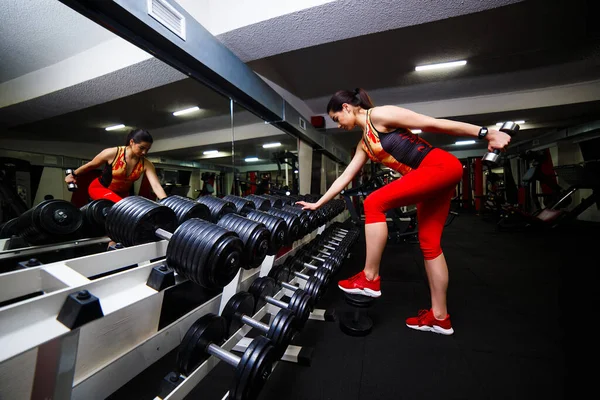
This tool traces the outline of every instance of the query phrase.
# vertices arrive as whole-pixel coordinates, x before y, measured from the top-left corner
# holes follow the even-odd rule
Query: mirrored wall
[[[80,223],[74,212],[90,203],[89,186],[102,172],[104,165],[77,176],[77,189],[70,191],[65,181],[66,169],[78,169],[105,149],[126,146],[126,135],[135,128],[149,131],[154,141],[145,158],[154,164],[160,184],[167,195],[178,195],[195,199],[201,195],[221,196],[230,192],[233,185],[233,142],[230,99],[184,74],[57,1],[33,0],[13,3],[0,18],[5,34],[0,41],[0,142],[0,252],[85,238],[86,234],[78,230],[65,229]],[[33,226],[32,240],[10,240],[12,236],[21,237],[23,227],[32,223],[15,224],[21,215],[42,210],[48,203],[54,203],[52,215],[43,214],[43,226]],[[145,174],[134,182],[128,193],[156,200],[157,196]],[[68,257],[84,255],[86,251],[106,250],[106,240],[99,245],[80,253],[69,253]],[[56,224],[62,224],[66,235],[48,234]],[[59,218],[55,207],[65,211]],[[53,257],[40,261],[53,262]]]
[[[245,196],[251,194],[298,194],[299,186],[298,139],[275,126],[267,123],[238,104],[234,104],[233,123],[234,147],[233,165],[235,170],[235,178],[233,193],[239,196]]]
[[[22,218],[53,204],[42,218],[48,225],[77,223],[76,210],[85,211],[92,203],[88,188],[102,173],[105,164],[77,176],[76,189],[70,189],[65,181],[66,170],[80,168],[106,149],[125,147],[127,134],[135,128],[149,131],[154,141],[145,157],[154,165],[160,185],[166,194],[196,199],[201,196],[299,193],[298,139],[259,117],[220,93],[179,71],[59,2],[41,0],[13,3],[0,18],[5,34],[0,42],[0,152],[0,273],[8,269],[1,261],[12,256],[1,253],[20,251],[26,248],[89,241],[90,246],[80,246],[50,257],[41,256],[40,262],[46,263],[106,250],[109,240],[104,231],[79,229],[64,235],[46,234],[47,226],[33,226],[34,235],[24,239]],[[128,195],[138,195],[157,201],[157,196],[146,175],[142,174],[130,188]],[[327,182],[337,168],[329,163],[326,167]]]

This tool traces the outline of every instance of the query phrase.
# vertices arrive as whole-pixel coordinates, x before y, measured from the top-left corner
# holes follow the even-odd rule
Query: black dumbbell
[[[210,313],[199,318],[186,333],[182,341],[177,354],[177,368],[181,375],[188,376],[210,356],[213,356],[236,368],[236,375],[229,392],[229,399],[242,400],[253,400],[257,398],[269,377],[272,371],[273,365],[278,359],[277,354],[270,340],[262,336],[256,336],[240,357],[220,347],[228,337],[227,323],[225,319],[214,314]]]
[[[68,190],[68,191],[73,192],[77,190],[78,188],[77,184],[73,182],[67,184]],[[74,172],[74,169],[73,169],[70,168],[65,170],[65,176],[67,176],[71,174],[73,177],[77,177],[76,176]]]
[[[343,249],[325,245],[321,243],[317,240],[313,240],[307,244],[301,249],[309,252],[321,254],[326,257],[339,257],[339,255]]]
[[[304,280],[306,280],[311,276],[312,276],[322,281],[324,286],[328,286],[330,282],[331,278],[331,272],[325,268],[321,268],[316,266],[311,266],[309,263],[308,269],[314,271],[311,275],[307,275],[300,272],[306,266],[302,265],[298,265],[294,257],[288,257],[285,261],[283,265],[290,267],[291,275]]]
[[[83,224],[83,216],[81,210],[68,201],[59,199],[52,199],[43,201],[36,206],[26,211],[18,217],[14,224],[13,230],[28,243],[32,245],[40,245],[60,242],[71,239],[77,235]]]
[[[306,245],[293,256],[294,260],[297,266],[301,268],[305,267],[311,269],[315,270],[318,268],[325,268],[332,273],[336,271],[343,261],[345,254],[345,249],[339,249],[335,251],[328,256],[324,257],[318,257],[311,253],[313,246],[306,247]],[[320,265],[311,264],[312,260],[319,262]]]
[[[81,228],[81,233],[83,237],[98,237],[106,234],[106,227],[105,229],[106,218],[110,209],[114,204],[113,202],[107,199],[97,199],[99,200],[94,200],[86,204],[80,208],[83,218],[83,224]]]
[[[247,292],[238,292],[230,298],[223,309],[221,316],[227,321],[230,335],[234,334],[237,331],[245,324],[258,330],[268,338],[273,344],[279,357],[283,355],[288,345],[291,341],[296,333],[295,327],[296,323],[294,313],[287,309],[280,310],[275,316],[269,325],[254,319],[250,316],[254,313],[255,305],[253,295]]]
[[[292,275],[306,281],[304,286],[302,289],[310,295],[315,300],[315,304],[322,297],[325,288],[324,281],[318,277],[301,274],[295,271],[292,273],[293,269],[287,264],[280,264],[282,265],[272,267],[268,275],[273,278],[283,287],[290,290],[295,290],[301,288],[288,283]]]
[[[221,289],[231,282],[240,269],[244,244],[237,234],[212,223],[196,218],[189,219],[177,227],[177,216],[171,208],[139,196],[128,196],[112,206],[106,217],[106,233],[113,241],[121,243],[125,246],[133,246],[163,239],[169,241],[166,253],[167,264],[184,277],[208,289]]]
[[[309,270],[314,271],[313,275],[323,280],[323,281],[326,286],[330,284],[331,274],[334,272],[335,268],[334,264],[330,261],[323,263],[323,265],[316,265],[305,262],[309,260],[304,259],[305,256],[301,250],[300,252],[293,256],[290,256],[286,259],[285,264],[290,266],[293,269],[291,270],[300,271],[306,268]]]
[[[255,306],[255,313],[267,303],[273,305],[282,309],[286,309],[292,312],[295,316],[296,325],[295,326],[297,330],[301,330],[308,319],[312,310],[314,309],[314,303],[313,299],[308,293],[301,289],[295,289],[288,303],[271,297],[276,293],[277,281],[270,277],[266,276],[255,279],[247,292],[254,296]]]
[[[495,149],[491,152],[488,152],[483,156],[482,161],[483,164],[489,167],[493,167],[497,166],[500,158],[501,149]],[[519,125],[511,121],[506,121],[499,130],[506,133],[512,137],[519,131],[520,127]]]

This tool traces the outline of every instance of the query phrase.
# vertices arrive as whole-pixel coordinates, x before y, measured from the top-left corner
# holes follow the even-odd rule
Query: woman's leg
[[[90,184],[88,188],[88,193],[91,199],[94,200],[107,199],[115,203],[123,199],[122,197],[116,194],[112,191],[105,187],[100,183],[98,179],[94,179]],[[107,250],[109,249],[117,243],[111,239],[108,244]]]
[[[92,200],[107,199],[115,203],[123,199],[122,197],[105,187],[100,183],[98,179],[94,179],[90,184],[88,188],[88,194]]]
[[[365,220],[366,257],[364,270],[358,275],[339,282],[339,287],[346,292],[378,297],[381,293],[379,286],[379,271],[382,254],[388,239],[388,229],[386,219],[386,212],[391,209],[418,203],[439,195],[441,189],[447,192],[449,187],[454,188],[456,182],[452,179],[449,184],[447,176],[437,167],[425,167],[414,170],[402,178],[390,183],[370,194],[364,202]]]
[[[454,193],[454,189],[445,193],[442,192],[430,199],[422,202],[417,205],[418,232],[420,245],[423,253],[426,272],[430,291],[432,312],[437,319],[444,319],[447,315],[447,306],[446,297],[449,279],[448,270],[445,258],[441,248],[441,238],[443,229],[446,222],[450,206],[451,199]]]

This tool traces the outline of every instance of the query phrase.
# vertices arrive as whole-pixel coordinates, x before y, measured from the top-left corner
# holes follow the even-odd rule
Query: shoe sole
[[[433,326],[423,325],[424,326],[412,325],[406,324],[406,326],[412,329],[418,330],[420,331],[431,332],[444,335],[452,335],[454,332],[453,328],[445,329],[441,327],[437,326]]]
[[[376,298],[381,296],[381,291],[375,291],[367,288],[363,289],[353,288],[355,289],[348,289],[341,287],[343,286],[338,285],[339,288],[343,291],[350,294],[358,294],[370,297]]]

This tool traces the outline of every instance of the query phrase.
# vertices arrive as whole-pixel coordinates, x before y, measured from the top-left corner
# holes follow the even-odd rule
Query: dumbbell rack
[[[164,292],[146,286],[152,270],[163,264],[168,242],[164,240],[122,249],[11,272],[0,275],[0,302],[42,292],[38,296],[13,303],[0,309],[0,397],[13,399],[32,398],[104,399],[148,367],[178,346],[186,332],[196,319],[209,312],[218,314],[234,293],[248,289],[254,278],[267,275],[273,265],[281,263],[333,222],[346,220],[349,214],[345,211],[326,224],[294,243],[291,250],[278,258],[267,256],[260,267],[250,270],[243,270],[216,296],[159,331],[158,326]],[[71,330],[56,319],[67,297],[85,290],[99,299],[104,316]],[[215,357],[211,357],[164,399],[182,399],[202,380],[219,361]],[[244,326],[221,347],[232,350],[252,328]],[[122,272],[109,273],[134,263],[139,266]],[[259,319],[265,316],[269,306],[265,306],[254,316]],[[175,285],[182,283],[183,279],[175,274]],[[283,290],[274,297],[282,298]],[[103,276],[92,281],[88,277]]]

